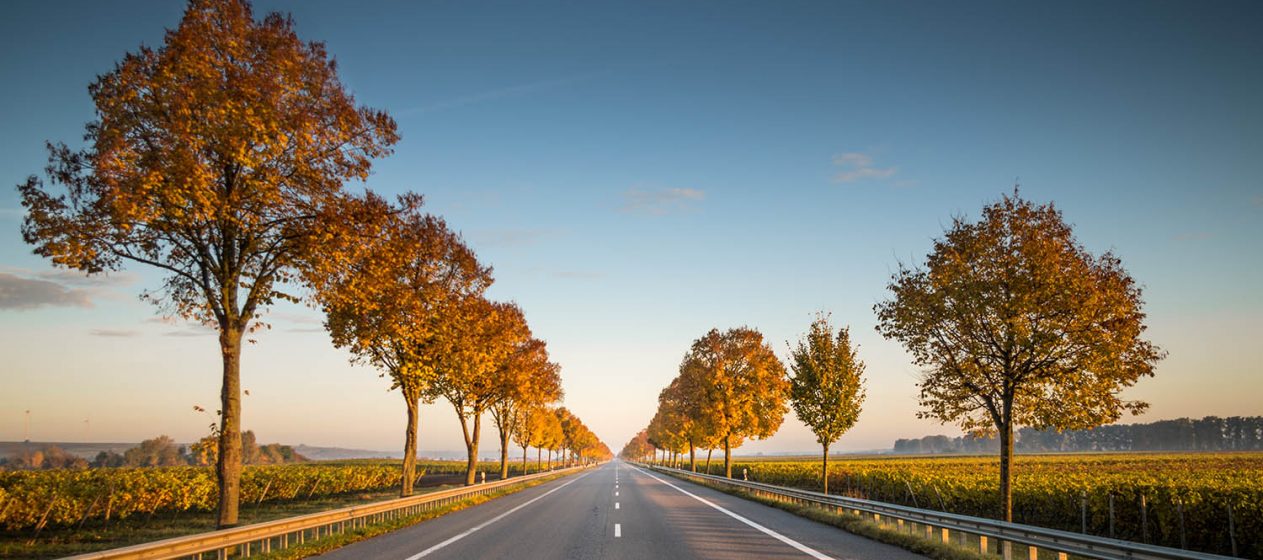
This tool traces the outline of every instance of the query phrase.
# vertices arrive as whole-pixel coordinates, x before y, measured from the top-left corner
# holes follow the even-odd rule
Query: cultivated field
[[[0,472],[0,529],[7,531],[32,531],[141,516],[150,518],[156,515],[215,510],[217,495],[214,473],[211,467],[176,467],[69,469]],[[400,460],[363,460],[280,465],[247,466],[242,477],[242,504],[300,501],[350,493],[389,490],[400,485]],[[424,485],[425,478],[465,472],[464,461],[420,461],[417,473]],[[499,462],[481,462],[478,470],[487,473],[488,479],[498,478]],[[510,475],[521,474],[522,464],[510,462]],[[533,473],[536,466],[532,460],[527,469]]]
[[[1232,537],[1236,536],[1238,556],[1263,559],[1263,452],[1233,453],[1019,455],[1016,459],[1014,486],[1014,518],[1016,522],[1074,531],[1084,530],[1094,535],[1113,536],[1125,539],[1181,547],[1230,555]],[[830,486],[833,493],[976,516],[997,517],[998,458],[990,456],[960,457],[894,457],[830,458]],[[734,465],[733,476],[740,478],[745,469],[751,481],[819,490],[819,458],[763,459],[740,458]],[[722,461],[710,464],[713,474],[722,474]]]
[[[67,469],[28,471],[0,471],[0,557],[45,558],[213,530],[217,493],[212,467],[179,467]],[[401,462],[397,460],[352,460],[279,465],[246,466],[242,479],[243,523],[256,522],[397,497]],[[463,483],[465,461],[419,461],[419,493]],[[499,461],[479,462],[478,471],[486,473],[488,481],[499,478]],[[510,476],[521,475],[523,465],[510,461]],[[532,458],[527,470],[535,473],[537,468]]]

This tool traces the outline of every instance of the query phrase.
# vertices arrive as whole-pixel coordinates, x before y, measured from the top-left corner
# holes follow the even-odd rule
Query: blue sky
[[[394,114],[403,138],[394,155],[378,163],[368,185],[381,192],[420,191],[496,271],[495,298],[516,299],[562,366],[569,405],[615,449],[647,422],[689,343],[711,327],[754,326],[783,354],[818,309],[851,326],[869,368],[869,407],[840,449],[887,448],[894,438],[955,431],[914,417],[916,370],[898,345],[875,334],[872,310],[896,264],[920,260],[954,215],[971,215],[1019,182],[1025,197],[1057,203],[1090,251],[1115,250],[1146,289],[1152,339],[1171,353],[1156,375],[1127,394],[1153,403],[1142,421],[1186,415],[1261,414],[1263,300],[1263,112],[1263,6],[1228,2],[893,3],[257,2],[255,12],[291,11],[303,39],[325,41],[359,102]],[[161,432],[185,441],[202,435],[209,420],[191,409],[216,400],[218,359],[214,338],[187,326],[163,324],[135,296],[158,278],[140,266],[96,282],[54,271],[20,242],[16,192],[0,188],[0,279],[53,292],[46,306],[6,304],[0,310],[0,440],[22,438],[27,408],[35,439],[137,440]],[[141,43],[156,45],[184,8],[179,2],[18,2],[7,4],[0,36],[0,183],[15,185],[44,166],[43,141],[76,141],[93,112],[86,85]],[[267,441],[394,449],[402,426],[402,407],[372,371],[348,366],[306,309],[285,306],[274,313],[274,329],[245,351],[246,424]],[[422,448],[459,449],[454,414],[443,403],[425,409]],[[790,415],[781,433],[744,451],[811,450],[815,443]]]

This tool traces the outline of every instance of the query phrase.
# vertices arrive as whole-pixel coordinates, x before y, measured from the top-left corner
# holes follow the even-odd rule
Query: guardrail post
[[[1038,560],[1038,551],[1037,547],[1033,546],[1028,546],[1028,560]]]
[[[1228,523],[1231,551],[1232,556],[1238,556],[1238,551],[1237,542],[1235,534],[1235,523],[1232,506],[1230,503],[1227,508],[1228,512]]]
[[[1058,552],[1058,560],[1068,560],[1068,556],[1067,553],[1063,552]]]
[[[988,543],[988,538],[984,535],[979,535],[979,553],[984,555],[989,552]]]
[[[950,532],[948,528],[944,527],[941,531],[941,539],[944,544],[951,544],[950,537]],[[1065,559],[1060,559],[1063,560]]]
[[[1114,494],[1111,492],[1109,496],[1108,504],[1109,508],[1109,538],[1115,538],[1115,505]]]

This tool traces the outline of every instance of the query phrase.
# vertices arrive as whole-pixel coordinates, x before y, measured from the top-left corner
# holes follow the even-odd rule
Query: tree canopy
[[[808,333],[791,352],[791,369],[793,373],[790,380],[791,404],[797,416],[816,436],[823,449],[822,482],[823,492],[828,494],[828,448],[857,423],[865,395],[863,384],[864,363],[856,357],[856,348],[852,346],[848,327],[839,328],[835,336],[827,316],[820,314],[813,322]]]
[[[86,125],[83,150],[49,143],[48,184],[34,175],[18,187],[27,215],[22,227],[23,238],[56,265],[94,273],[122,268],[124,261],[151,266],[166,273],[161,289],[144,295],[167,312],[217,327],[223,358],[221,451],[216,469],[220,485],[220,527],[236,524],[241,466],[239,361],[242,335],[274,301],[296,297],[283,287],[297,276],[317,212],[340,195],[345,181],[366,179],[374,158],[387,155],[398,138],[394,121],[384,112],[358,106],[339,81],[335,64],[321,43],[300,41],[289,18],[274,13],[257,22],[246,0],[191,0],[177,28],[168,31],[159,47],[141,46],[89,86],[97,118]]]
[[[1118,420],[1124,412],[1139,413],[1148,406],[1143,402],[1123,400],[1120,392],[1153,372],[1164,352],[1142,337],[1145,327],[1141,289],[1111,251],[1095,257],[1080,245],[1053,204],[1036,205],[1015,193],[983,208],[982,218],[975,223],[957,217],[942,239],[936,239],[924,265],[898,268],[889,285],[893,298],[875,305],[879,333],[901,342],[924,372],[920,382],[920,416],[958,424],[968,432],[999,432],[1001,443],[1001,497],[1004,519],[1011,519],[1012,506],[1009,479],[1014,425],[1042,428],[1082,429]]]
[[[437,377],[436,364],[442,359],[439,337],[461,301],[480,296],[491,282],[490,269],[479,264],[473,253],[441,218],[423,213],[421,195],[402,194],[394,206],[371,192],[330,207],[320,218],[325,223],[358,223],[352,232],[328,226],[314,241],[321,248],[310,252],[305,273],[314,298],[326,314],[325,323],[335,346],[349,350],[354,362],[371,365],[391,379],[391,389],[398,389],[405,402],[407,416],[401,496],[411,496],[415,469],[420,401]]]
[[[747,438],[764,438],[772,436],[780,426],[787,411],[786,399],[789,395],[789,385],[784,367],[758,331],[742,327],[722,332],[715,328],[695,341],[680,365],[680,376],[684,385],[697,388],[699,409],[703,416],[701,420],[722,443],[725,453],[725,475],[731,478],[731,449],[740,445]]]

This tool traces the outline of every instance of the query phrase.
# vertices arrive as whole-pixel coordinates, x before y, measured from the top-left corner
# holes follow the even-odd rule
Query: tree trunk
[[[223,374],[221,392],[221,406],[222,412],[220,425],[219,450],[216,466],[216,474],[219,485],[219,498],[217,528],[234,527],[238,522],[238,517],[242,463],[240,372],[241,331],[229,326],[220,330],[220,341],[222,356]]]
[[[706,474],[709,475],[710,471],[709,467],[710,467],[712,452],[713,454],[713,449],[707,449],[707,457],[705,466]]]
[[[412,496],[416,472],[417,438],[419,418],[419,400],[411,395],[409,391],[403,391],[407,412],[407,425],[405,435],[405,440],[400,497]]]
[[[509,430],[502,427],[500,428],[501,454],[501,468],[500,479],[504,480],[508,478],[508,456],[509,434]]]
[[[1001,519],[1007,522],[1012,522],[1012,498],[1011,475],[1013,456],[1013,431],[1011,421],[998,427],[1000,442],[1000,483],[1001,505]]]
[[[526,475],[528,468],[528,446],[523,446],[522,467],[522,475]]]
[[[725,477],[730,479],[732,478],[731,461],[731,445],[730,443],[731,435],[724,435],[724,457]]]
[[[543,466],[542,455],[542,448],[537,446],[537,471],[542,471]]]
[[[822,480],[823,493],[827,495],[828,493],[828,460],[829,444],[823,444]]]
[[[468,455],[466,477],[465,483],[467,487],[475,484],[475,476],[477,471],[478,453],[478,447],[480,438],[481,418],[481,414],[475,413],[473,416],[473,431],[472,438],[466,433],[466,442]]]
[[[695,448],[691,442],[689,448],[689,453],[690,469],[693,473],[697,471],[696,467]]]
[[[548,451],[548,457],[547,468],[552,471],[552,467],[551,465],[553,454],[553,450],[550,448]]]

